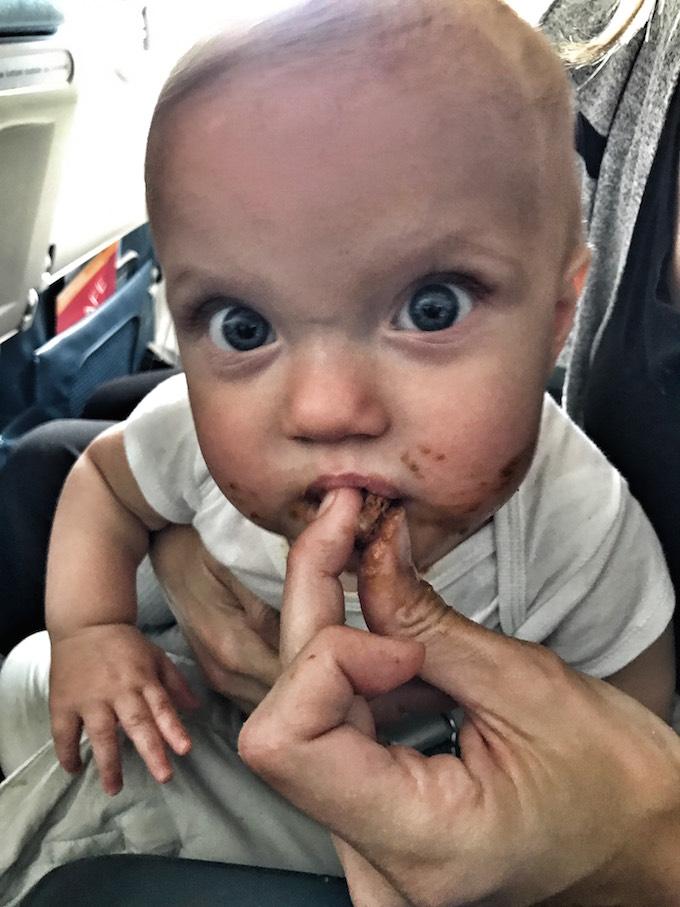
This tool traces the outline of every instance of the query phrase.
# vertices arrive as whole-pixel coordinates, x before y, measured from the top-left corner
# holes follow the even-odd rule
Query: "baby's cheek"
[[[488,470],[474,480],[476,486],[471,502],[464,504],[467,512],[493,505],[499,506],[511,497],[520,485],[531,463],[536,445],[536,439],[532,439],[530,443],[504,461],[499,467],[497,463],[490,465]],[[459,506],[461,502],[454,500],[453,506]]]
[[[271,494],[267,494],[267,490],[241,463],[233,464],[223,457],[211,457],[209,451],[204,450],[204,457],[210,474],[225,498],[242,514],[265,529],[275,532],[280,531],[278,524],[271,513]]]
[[[533,439],[506,459],[494,458],[471,460],[457,464],[452,456],[449,467],[429,468],[422,464],[418,469],[432,491],[432,498],[441,514],[440,523],[443,527],[458,531],[466,531],[480,519],[486,519],[511,497],[521,483],[531,463],[537,439]]]

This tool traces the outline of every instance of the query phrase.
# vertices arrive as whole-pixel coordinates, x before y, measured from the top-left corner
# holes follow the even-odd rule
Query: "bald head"
[[[521,138],[524,159],[521,173],[533,175],[526,183],[527,197],[517,203],[526,205],[529,195],[541,221],[560,220],[566,255],[582,240],[578,180],[574,167],[571,95],[565,71],[546,40],[500,0],[311,0],[248,30],[228,30],[197,46],[179,62],[161,92],[150,128],[146,165],[147,197],[152,225],[162,205],[165,164],[172,156],[171,129],[181,120],[183,104],[197,98],[217,98],[224,107],[244,83],[276,81],[284,77],[303,84],[322,78],[329,83],[351,72],[363,73],[357,83],[393,79],[395,92],[413,90],[438,98],[443,118],[463,91],[480,120],[487,119],[489,142],[494,130]]]

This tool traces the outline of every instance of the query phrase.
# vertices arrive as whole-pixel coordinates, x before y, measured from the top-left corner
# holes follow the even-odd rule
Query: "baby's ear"
[[[566,340],[573,323],[577,303],[583,290],[586,280],[591,259],[591,253],[588,246],[582,244],[572,256],[564,272],[560,294],[555,304],[553,330],[552,357],[555,362]]]

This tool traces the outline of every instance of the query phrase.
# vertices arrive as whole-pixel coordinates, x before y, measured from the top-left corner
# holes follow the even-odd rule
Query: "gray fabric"
[[[80,858],[111,854],[150,854],[260,866],[339,876],[343,874],[327,831],[302,814],[250,772],[237,756],[236,747],[242,720],[238,709],[203,687],[195,665],[183,658],[177,661],[204,703],[198,712],[183,717],[192,739],[192,751],[182,758],[172,757],[174,778],[165,785],[156,784],[124,734],[120,741],[124,780],[123,790],[112,799],[103,793],[87,741],[80,749],[85,767],[77,777],[69,776],[58,764],[50,740],[0,786],[0,870],[0,907],[13,907],[40,878],[55,867]]]
[[[602,65],[580,70],[574,74],[578,108],[597,131],[608,138],[597,184],[586,178],[584,184],[584,209],[589,221],[588,239],[594,249],[591,270],[579,308],[565,388],[566,407],[572,417],[582,425],[585,389],[592,361],[616,299],[642,197],[680,70],[680,0],[658,0],[652,19],[628,44],[619,50]],[[611,0],[558,0],[547,10],[541,25],[551,40],[562,41],[573,37],[584,38],[597,33],[603,21],[603,12],[611,8]]]

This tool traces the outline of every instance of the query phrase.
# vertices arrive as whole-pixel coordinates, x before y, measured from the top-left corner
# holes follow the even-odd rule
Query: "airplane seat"
[[[154,339],[154,285],[157,281],[143,203],[143,184],[138,173],[152,82],[141,35],[133,31],[130,44],[97,52],[101,31],[87,5],[63,5],[45,0],[0,0],[0,287],[0,468],[20,435],[47,420],[80,415],[81,406],[100,383],[138,370],[147,347]],[[56,294],[98,254],[109,248],[118,242],[116,292],[91,314],[57,335]],[[108,140],[112,121],[120,115],[131,123],[129,141],[122,145]],[[132,53],[140,75],[139,83],[132,77],[137,71],[123,66]],[[126,238],[133,236],[140,248],[126,248]]]
[[[79,417],[84,405],[96,387],[111,379],[136,372],[140,368],[148,345],[154,337],[154,316],[152,290],[157,274],[155,262],[151,257],[109,300],[90,315],[34,350],[32,354],[32,403],[0,430],[0,468],[18,439],[29,430],[51,419]]]
[[[21,907],[51,907],[56,904],[68,904],[72,907],[90,907],[93,903],[100,907],[185,907],[209,904],[229,904],[235,907],[260,907],[265,904],[276,904],[282,907],[305,907],[310,904],[328,907],[352,907],[345,879],[305,873],[169,857],[129,855],[113,855],[81,859],[54,869],[41,879],[22,900]]]
[[[59,37],[58,28],[64,18],[57,5],[45,0],[0,0],[0,212],[0,344],[31,323],[49,264],[51,227],[56,205],[59,176],[77,95],[73,79],[74,69],[73,58]]]

